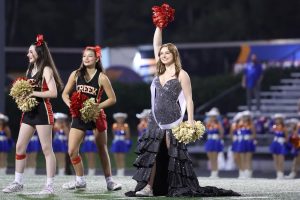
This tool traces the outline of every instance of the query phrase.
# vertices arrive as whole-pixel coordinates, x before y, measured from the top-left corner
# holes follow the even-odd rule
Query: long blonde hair
[[[175,73],[178,78],[179,74],[179,73],[182,68],[180,56],[177,48],[174,44],[170,43],[166,43],[161,46],[158,53],[158,57],[160,57],[160,53],[162,48],[165,47],[167,47],[170,52],[172,53],[174,61],[175,67]],[[165,64],[162,63],[160,59],[159,59],[157,63],[157,74],[158,76],[163,74],[166,70]]]

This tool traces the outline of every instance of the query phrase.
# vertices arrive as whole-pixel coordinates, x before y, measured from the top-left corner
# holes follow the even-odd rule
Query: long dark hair
[[[83,62],[82,62],[80,66],[76,71],[76,76],[86,75],[86,67]],[[101,57],[98,57],[98,61],[95,64],[95,68],[98,70],[100,70],[100,72],[104,72],[103,66],[101,61]],[[95,56],[96,57],[97,57],[95,49],[92,47],[87,47],[83,52],[83,54],[86,50],[90,50],[94,52]]]
[[[40,86],[43,78],[43,71],[46,66],[50,67],[51,68],[53,72],[53,76],[55,80],[58,91],[60,91],[62,90],[64,85],[61,79],[53,60],[47,44],[44,40],[40,45],[38,45],[35,43],[31,44],[35,47],[35,50],[38,56],[36,62],[35,61],[37,68],[37,79]],[[27,73],[30,73],[32,70],[34,66],[34,63],[29,63]]]

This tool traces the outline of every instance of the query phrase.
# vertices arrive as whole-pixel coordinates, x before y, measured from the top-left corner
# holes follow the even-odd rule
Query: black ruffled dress
[[[192,163],[185,144],[179,143],[173,135],[171,128],[177,125],[182,121],[183,115],[186,107],[182,90],[180,83],[177,79],[171,79],[163,86],[161,85],[158,76],[153,81],[151,86],[152,104],[152,112],[149,117],[148,122],[148,127],[146,133],[140,138],[136,152],[138,156],[134,163],[137,170],[133,178],[137,183],[135,190],[125,193],[126,196],[135,196],[135,192],[141,190],[147,185],[151,172],[153,166],[156,161],[156,172],[153,187],[153,192],[154,196],[184,197],[185,196],[191,197],[195,196],[199,197],[228,196],[239,196],[241,195],[231,190],[227,190],[208,186],[204,187],[200,187],[197,177],[193,169]],[[168,150],[165,142],[166,134],[168,134],[170,139],[170,146]]]

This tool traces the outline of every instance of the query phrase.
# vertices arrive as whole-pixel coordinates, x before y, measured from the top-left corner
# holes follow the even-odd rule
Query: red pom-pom
[[[295,147],[293,148],[299,149],[300,147],[300,138],[296,136],[292,136],[290,139],[290,143]]]
[[[102,132],[106,130],[107,128],[107,124],[106,115],[103,109],[101,109],[100,112],[100,114],[97,120],[96,121],[96,127],[100,133],[101,132]]]
[[[29,80],[25,77],[20,77],[16,78],[13,82],[12,80],[12,84],[13,86],[15,82],[21,80],[25,80],[25,81]]]
[[[29,80],[25,77],[20,77],[16,78],[14,82],[20,80]]]
[[[160,28],[165,28],[168,24],[168,23],[173,21],[174,19],[175,9],[173,9],[170,5],[166,4],[162,4],[162,6],[153,6],[152,8],[153,14],[152,18],[155,25]]]
[[[88,96],[84,94],[83,94],[80,92],[75,91],[72,95],[70,100],[71,100],[70,108],[70,112],[72,117],[79,117],[80,115],[80,110],[83,106],[83,102],[88,99]]]

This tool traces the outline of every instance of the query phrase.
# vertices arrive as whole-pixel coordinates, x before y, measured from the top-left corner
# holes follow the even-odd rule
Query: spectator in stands
[[[251,100],[253,95],[255,96],[256,102],[256,111],[260,111],[260,86],[263,76],[263,72],[261,63],[258,60],[255,54],[251,54],[250,62],[245,65],[244,74],[242,80],[242,85],[246,90],[246,94],[247,104],[248,110],[252,111],[251,106]]]
[[[266,134],[264,133],[268,132],[269,126],[268,128],[269,123],[268,125],[268,121],[267,117],[263,116],[261,116],[257,118],[254,121],[254,123],[257,135],[258,134]]]

